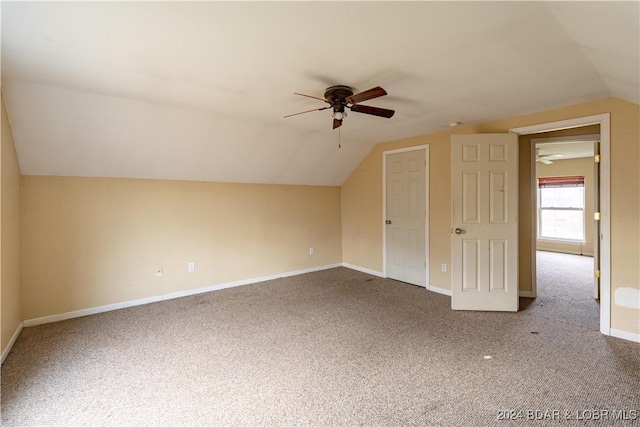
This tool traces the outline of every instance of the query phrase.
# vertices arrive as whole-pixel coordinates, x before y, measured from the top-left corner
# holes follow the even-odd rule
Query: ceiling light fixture
[[[449,127],[452,128],[460,126],[462,123],[457,121],[453,121],[449,123]]]

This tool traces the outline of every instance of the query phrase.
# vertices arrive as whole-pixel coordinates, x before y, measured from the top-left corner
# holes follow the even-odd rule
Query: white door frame
[[[382,226],[383,246],[382,250],[383,258],[383,277],[387,278],[387,268],[386,264],[387,258],[387,228],[385,223],[386,217],[386,201],[387,155],[411,151],[424,150],[426,163],[425,170],[425,210],[427,213],[425,216],[425,260],[426,264],[425,275],[425,284],[426,289],[431,290],[431,286],[429,280],[429,259],[430,261],[429,252],[429,199],[429,144],[415,146],[404,148],[385,151],[383,153],[382,184],[382,193],[383,197],[382,204]]]
[[[601,221],[600,226],[600,268],[601,272],[600,283],[600,332],[605,335],[611,335],[611,280],[611,276],[610,209],[610,113],[596,115],[510,129],[510,131],[519,135],[527,135],[586,126],[595,124],[600,125],[600,153],[601,157],[600,168],[600,180],[599,184]],[[535,245],[536,239],[534,226],[532,228],[532,257],[535,257]],[[535,283],[535,269],[532,270],[532,283]]]

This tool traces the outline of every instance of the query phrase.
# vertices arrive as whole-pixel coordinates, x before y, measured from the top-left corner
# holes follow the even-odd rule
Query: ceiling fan
[[[536,159],[535,157],[536,162],[540,162],[544,164],[551,164],[554,162],[551,160],[557,160],[563,157],[563,155],[561,154],[540,154],[540,148],[536,148]]]
[[[382,117],[391,118],[396,111],[382,108],[363,105],[358,103],[365,101],[387,95],[387,92],[379,86],[354,95],[351,87],[343,85],[336,85],[327,88],[324,94],[324,99],[309,95],[298,93],[294,93],[295,95],[304,96],[322,101],[330,105],[324,107],[301,112],[284,116],[286,118],[310,112],[329,109],[333,109],[333,129],[340,127],[343,119],[346,115],[346,108],[354,112],[362,113]]]

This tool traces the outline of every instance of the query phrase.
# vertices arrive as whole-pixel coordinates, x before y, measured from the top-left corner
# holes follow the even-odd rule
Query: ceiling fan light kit
[[[334,114],[333,112],[333,117],[338,120],[342,120],[342,119],[347,117],[347,113],[345,112],[335,112]]]
[[[286,118],[314,111],[319,111],[331,108],[333,111],[333,129],[340,127],[344,118],[347,117],[347,109],[354,112],[362,113],[380,117],[391,118],[396,111],[382,108],[363,105],[358,103],[365,101],[387,95],[387,92],[379,86],[354,95],[352,88],[344,85],[336,85],[327,88],[324,94],[324,99],[299,93],[294,94],[320,100],[328,104],[326,107],[309,110],[285,116]]]

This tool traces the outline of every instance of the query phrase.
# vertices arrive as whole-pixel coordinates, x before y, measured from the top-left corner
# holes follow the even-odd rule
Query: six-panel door
[[[517,233],[518,185],[517,172],[518,153],[517,134],[482,134],[478,135],[452,135],[452,309],[464,310],[518,311],[518,262]]]

